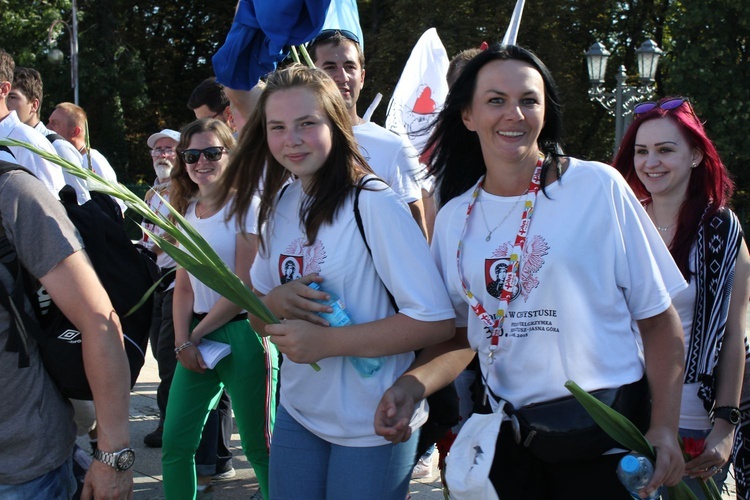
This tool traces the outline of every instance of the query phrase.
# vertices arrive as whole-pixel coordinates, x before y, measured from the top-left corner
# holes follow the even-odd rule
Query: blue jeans
[[[271,498],[275,500],[296,499],[316,500],[354,498],[361,500],[403,500],[407,494],[419,433],[415,432],[408,442],[370,447],[348,447],[329,443],[310,432],[293,419],[283,407],[278,407],[270,457],[270,486]]]
[[[57,500],[69,500],[75,494],[77,487],[76,481],[72,471],[72,457],[66,460],[61,466],[40,477],[24,483],[15,485],[0,485],[0,497],[3,500],[23,500],[34,499]]]

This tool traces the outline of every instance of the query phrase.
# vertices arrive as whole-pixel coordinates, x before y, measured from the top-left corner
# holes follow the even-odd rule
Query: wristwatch
[[[93,454],[93,458],[101,462],[114,468],[116,471],[121,472],[125,471],[131,468],[134,463],[135,457],[134,449],[128,447],[122,450],[115,452],[105,452],[97,448]]]
[[[736,426],[740,423],[741,413],[739,408],[730,406],[722,406],[716,407],[713,411],[713,420],[720,418],[727,421],[731,424]]]

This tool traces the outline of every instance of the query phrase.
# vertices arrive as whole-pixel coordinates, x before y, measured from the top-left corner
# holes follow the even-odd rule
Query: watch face
[[[119,453],[116,460],[117,462],[115,467],[119,470],[127,470],[133,465],[135,457],[134,451],[131,449],[126,449]]]
[[[732,409],[730,413],[730,422],[734,425],[736,425],[740,423],[741,413],[736,409]]]

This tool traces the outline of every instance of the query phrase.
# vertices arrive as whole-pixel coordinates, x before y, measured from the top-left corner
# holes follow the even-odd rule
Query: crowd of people
[[[578,158],[563,152],[562,103],[552,74],[534,53],[515,44],[463,51],[452,66],[450,90],[422,153],[404,139],[359,116],[357,102],[365,77],[365,59],[357,36],[347,30],[323,30],[307,47],[315,67],[292,64],[268,74],[251,92],[227,89],[212,78],[201,83],[187,102],[197,121],[156,132],[147,139],[156,179],[145,200],[155,213],[168,214],[167,201],[184,217],[281,323],[267,324],[220,295],[178,265],[147,235],[164,233],[148,219],[141,243],[154,252],[164,279],[155,294],[150,346],[159,366],[159,424],[143,441],[161,450],[166,499],[196,499],[214,480],[234,477],[229,441],[235,416],[244,452],[255,472],[263,499],[366,498],[404,500],[418,460],[434,440],[443,456],[469,416],[502,412],[506,416],[491,442],[486,486],[499,498],[631,498],[614,473],[626,450],[595,426],[582,426],[564,383],[569,380],[604,397],[640,429],[656,451],[653,477],[639,493],[644,496],[685,479],[695,493],[709,477],[721,487],[733,462],[741,498],[747,495],[745,408],[741,403],[746,354],[745,319],[750,292],[750,259],[739,220],[728,206],[734,187],[727,170],[687,97],[640,103],[612,165]],[[0,159],[24,166],[38,178],[18,172],[0,174],[1,226],[21,260],[83,332],[85,361],[94,394],[94,403],[75,403],[79,433],[89,433],[98,450],[83,489],[84,498],[128,498],[133,470],[117,461],[127,449],[127,389],[117,377],[124,369],[120,325],[55,197],[62,185],[74,182],[57,167],[19,146],[0,151]],[[4,331],[12,325],[0,307],[0,396],[4,401],[0,439],[0,498],[72,498],[71,455],[76,433],[71,408],[51,386],[35,351],[32,375],[19,368]],[[85,139],[85,111],[70,103],[57,104],[46,129],[40,122],[41,78],[32,68],[14,68],[10,56],[0,50],[0,136],[24,140],[116,180],[112,167]],[[428,408],[425,399],[455,381],[461,420],[445,442],[434,436],[420,445],[420,427],[441,408]],[[213,342],[229,345],[230,354],[209,365],[205,349]],[[695,454],[685,460],[680,440],[698,442]],[[74,180],[79,202],[89,199],[86,183]],[[1,284],[12,291],[13,278],[0,267]],[[558,432],[551,438],[542,422],[553,420]],[[435,188],[422,195],[428,175]],[[36,219],[52,221],[39,230]]]

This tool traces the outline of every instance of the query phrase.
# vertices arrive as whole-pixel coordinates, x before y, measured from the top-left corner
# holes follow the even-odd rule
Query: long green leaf
[[[613,439],[625,447],[643,454],[652,460],[656,460],[653,448],[634,424],[625,417],[605,404],[598,400],[582,389],[573,380],[568,380],[564,385],[586,410],[596,423]]]
[[[654,462],[657,458],[653,448],[640,431],[630,420],[594,397],[585,391],[572,380],[568,380],[564,385],[585,409],[596,423],[613,439],[626,448],[641,453]],[[686,500],[698,499],[682,480],[676,487],[669,489],[670,500]]]
[[[160,213],[156,213],[139,197],[122,184],[111,182],[92,171],[32,145],[12,139],[2,138],[0,145],[22,147],[59,166],[71,174],[86,180],[92,190],[103,192],[124,201],[127,207],[139,215],[150,220],[178,243],[181,249],[166,239],[147,231],[154,241],[181,266],[202,282],[224,297],[268,324],[280,323],[279,321],[254,293],[234,274],[199,233],[168,203],[162,198],[171,215],[176,219],[177,225]],[[321,369],[314,362],[311,366],[317,370]]]
[[[683,500],[681,499],[692,500],[699,500],[695,494],[687,485],[683,480],[679,484],[673,487],[667,487],[669,497],[670,499]],[[711,500],[711,497],[707,497],[708,500]]]

